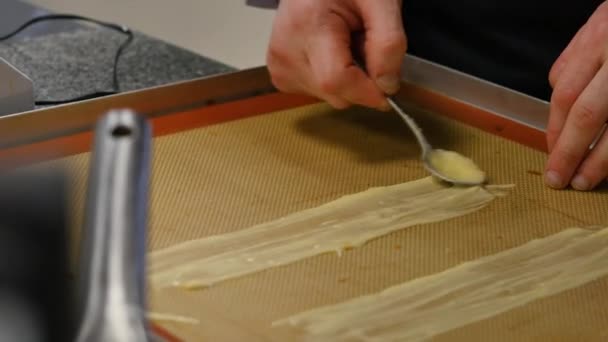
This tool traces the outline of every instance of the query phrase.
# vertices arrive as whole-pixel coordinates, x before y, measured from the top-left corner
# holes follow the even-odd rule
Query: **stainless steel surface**
[[[96,128],[95,143],[90,173],[81,260],[81,283],[79,314],[82,320],[76,340],[91,342],[98,341],[133,342],[150,340],[146,316],[145,276],[146,230],[151,140],[151,130],[146,120],[130,111],[111,111],[100,120]]]
[[[121,108],[128,107],[148,117],[158,116],[181,110],[237,100],[275,91],[266,68],[260,67],[251,69],[212,76],[136,91],[76,103],[41,109],[0,117],[0,148],[4,148],[89,130],[93,127],[99,116],[113,108]],[[548,103],[508,89],[412,56],[407,56],[404,63],[402,80],[424,89],[482,109],[486,112],[512,120],[544,131],[548,115]]]
[[[491,113],[539,130],[545,132],[548,120],[549,106],[547,102],[507,88],[446,67],[408,54],[403,62],[402,73],[402,80],[420,87],[484,110]]]
[[[33,83],[27,76],[11,65],[5,60],[0,57],[0,116],[4,115],[17,113],[34,109],[34,100]]]
[[[41,109],[0,117],[0,148],[4,148],[43,140],[70,134],[91,130],[100,116],[115,108],[129,108],[147,117],[153,117],[183,110],[236,100],[274,91],[266,68],[256,68],[254,69],[207,77],[160,86],[138,91],[126,92],[121,94],[69,104],[61,105],[45,109]]]

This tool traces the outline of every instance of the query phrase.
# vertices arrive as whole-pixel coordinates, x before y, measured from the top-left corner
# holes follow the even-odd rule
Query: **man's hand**
[[[550,72],[549,80],[553,89],[550,108],[550,116],[547,134],[548,145],[550,154],[545,175],[547,184],[554,188],[563,188],[570,183],[576,190],[591,190],[608,176],[608,132],[603,133],[591,151],[589,148],[601,132],[602,128],[608,119],[608,2],[604,2],[597,9],[587,22],[579,31],[554,64]]]
[[[336,108],[345,108],[353,104],[357,104],[380,109],[389,109],[384,95],[394,93],[399,89],[400,69],[406,50],[406,41],[401,16],[401,0],[281,0],[274,24],[267,56],[267,62],[274,86],[283,92],[308,94],[324,100]],[[366,62],[367,74],[354,63],[353,50],[362,52]],[[361,41],[352,38],[354,33],[361,33]]]

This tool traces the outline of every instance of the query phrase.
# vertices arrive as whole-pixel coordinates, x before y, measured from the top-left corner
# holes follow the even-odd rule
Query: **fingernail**
[[[590,183],[585,177],[581,175],[577,175],[573,180],[570,185],[576,190],[583,191],[588,191],[590,187]]]
[[[395,93],[399,90],[400,85],[400,81],[398,77],[394,75],[385,75],[378,78],[377,78],[376,82],[378,86],[384,92],[391,95]]]
[[[547,171],[545,175],[545,181],[548,186],[552,188],[562,188],[563,184],[562,180],[560,176],[557,172],[553,171]]]

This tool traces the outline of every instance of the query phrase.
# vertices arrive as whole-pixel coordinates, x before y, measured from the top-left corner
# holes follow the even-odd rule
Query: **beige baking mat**
[[[511,195],[494,201],[486,208],[466,216],[438,223],[415,226],[376,240],[342,255],[328,254],[242,278],[225,282],[209,289],[193,292],[171,289],[151,294],[151,307],[155,311],[193,317],[201,321],[198,325],[166,323],[162,325],[186,341],[286,341],[294,338],[292,330],[270,327],[271,322],[317,306],[333,304],[452,267],[460,263],[523,244],[532,239],[546,236],[573,226],[608,224],[608,193],[606,188],[592,193],[549,190],[541,182],[545,155],[522,146],[428,113],[410,109],[435,146],[458,151],[473,158],[487,171],[493,184],[517,184]],[[325,105],[318,104],[189,131],[155,139],[154,150],[150,243],[152,248],[164,247],[178,242],[241,229],[375,186],[404,182],[427,176],[418,160],[419,150],[412,136],[397,115],[360,109],[334,111]],[[608,341],[608,277],[438,336],[436,341]],[[54,162],[69,166],[74,173],[76,224],[80,224],[89,155],[84,154]]]

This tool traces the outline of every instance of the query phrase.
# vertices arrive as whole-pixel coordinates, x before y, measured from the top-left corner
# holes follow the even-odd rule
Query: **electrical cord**
[[[123,52],[132,41],[134,37],[133,32],[127,27],[111,23],[109,23],[77,15],[67,14],[51,14],[33,18],[23,24],[12,32],[3,36],[0,36],[0,42],[5,41],[17,35],[30,26],[43,21],[60,20],[78,20],[88,22],[126,34],[127,38],[118,48],[114,58],[113,71],[113,91],[99,91],[74,98],[65,100],[53,100],[35,101],[35,105],[55,105],[68,103],[90,99],[116,94],[120,92],[120,85],[118,77],[118,66],[119,60]]]

